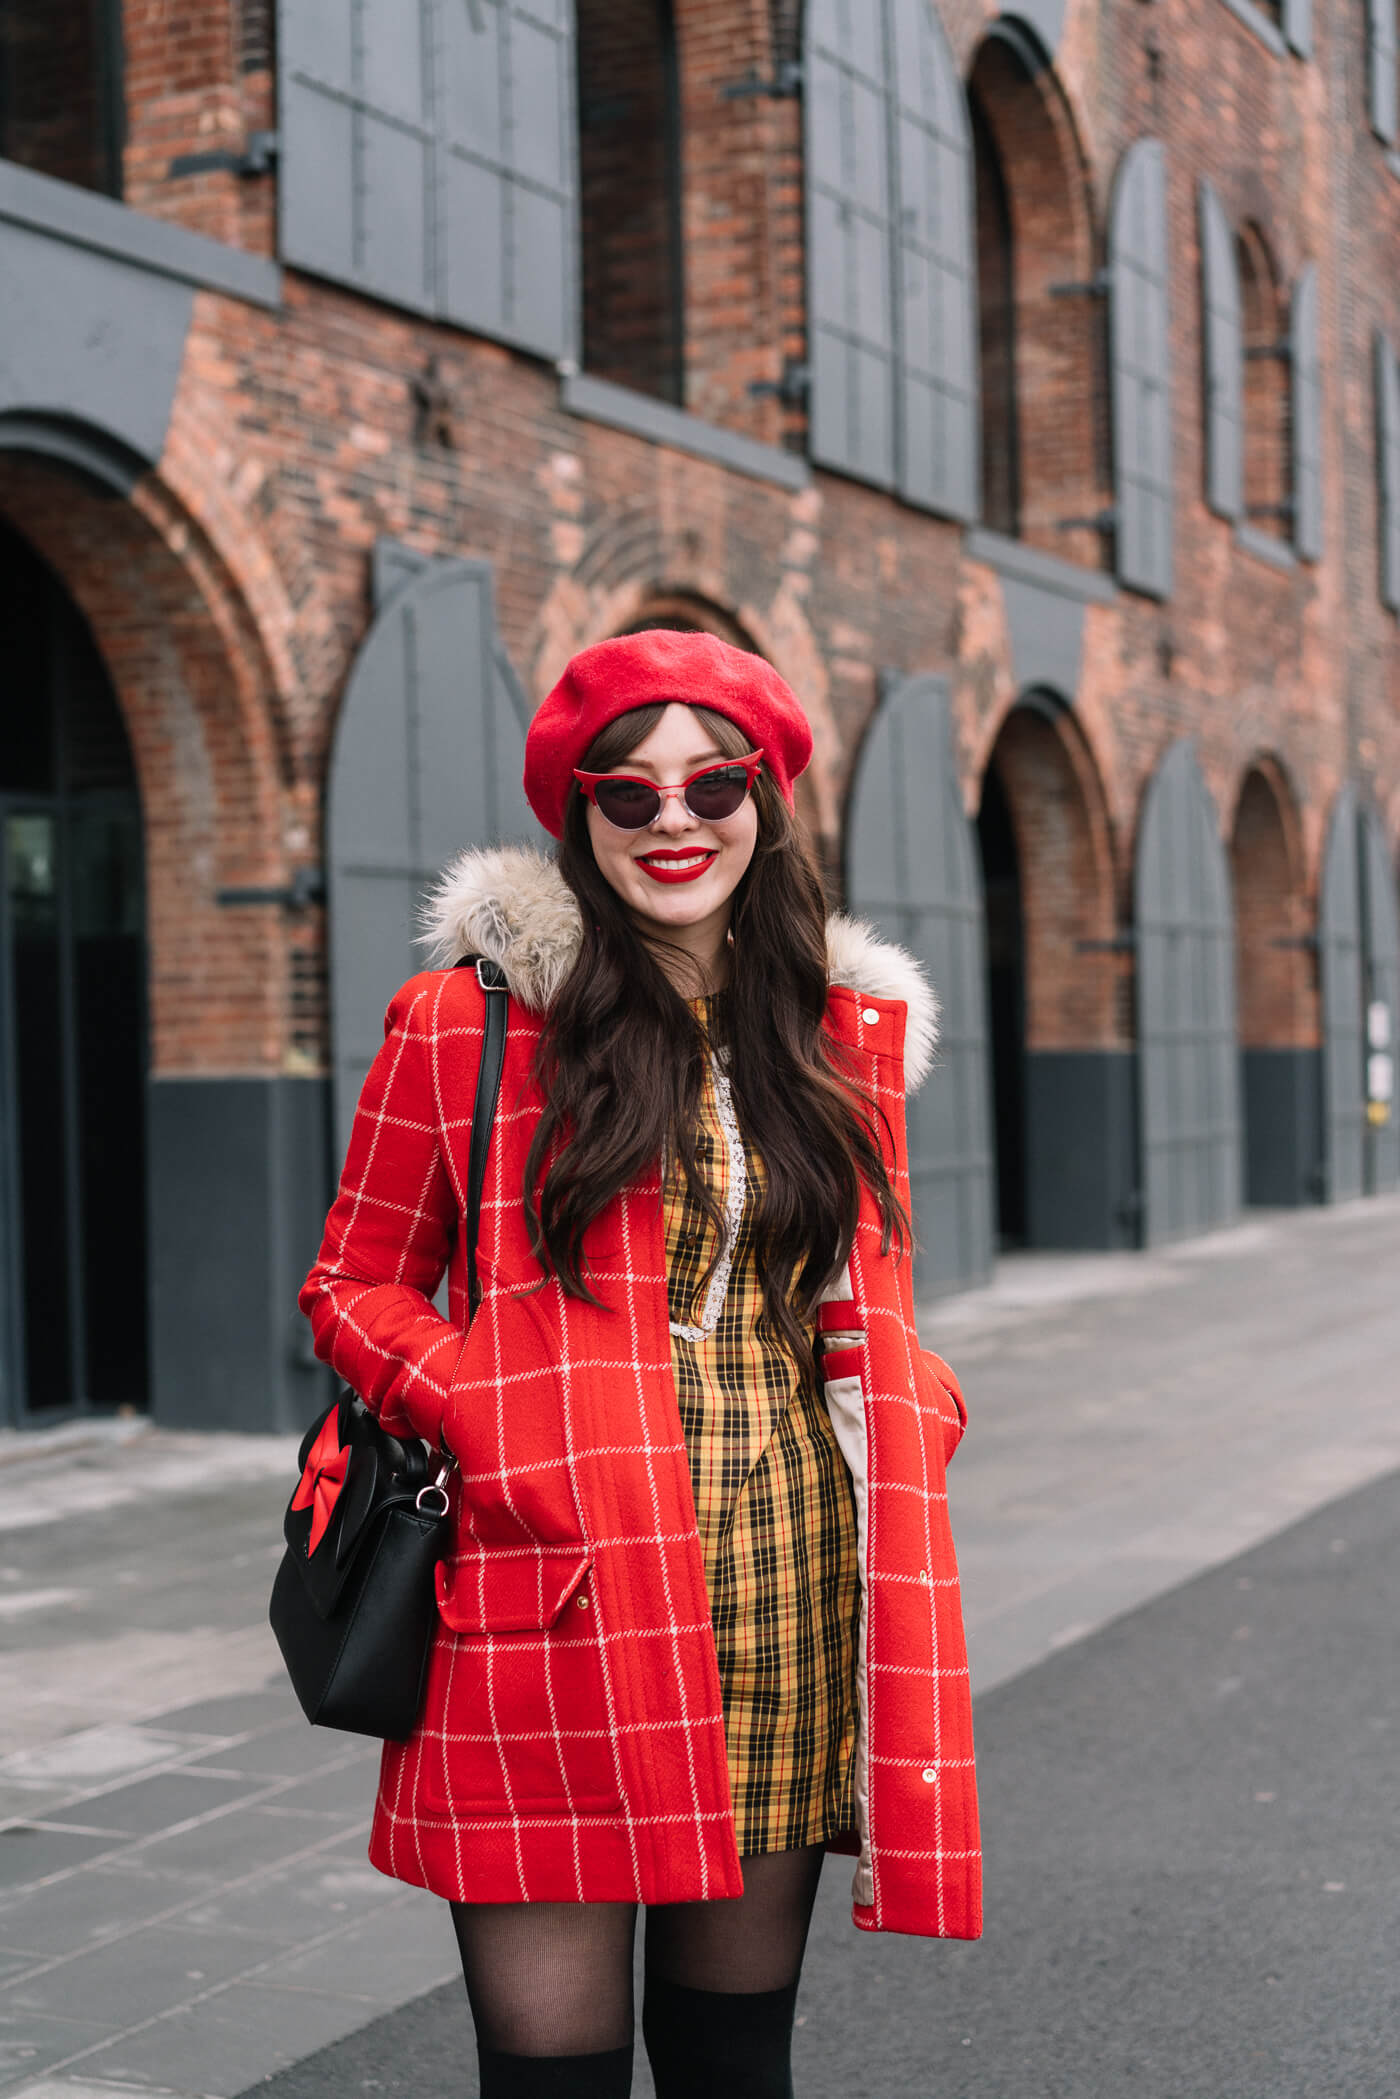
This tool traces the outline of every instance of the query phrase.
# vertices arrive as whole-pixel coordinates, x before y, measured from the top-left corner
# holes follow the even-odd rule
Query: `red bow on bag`
[[[324,1424],[310,1452],[291,1506],[293,1510],[313,1509],[308,1555],[315,1552],[323,1538],[347,1476],[350,1452],[340,1446],[338,1436],[338,1414],[332,1411]]]

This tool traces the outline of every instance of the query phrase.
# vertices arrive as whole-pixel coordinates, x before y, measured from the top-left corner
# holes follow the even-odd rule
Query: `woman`
[[[854,1917],[860,1928],[971,1937],[981,1928],[969,1693],[943,1473],[966,1416],[953,1373],[918,1347],[911,1294],[903,1097],[931,1060],[937,1009],[915,963],[856,922],[825,917],[816,867],[792,813],[792,782],[811,757],[811,734],[793,693],[763,661],[702,634],[648,632],[584,650],[536,714],[526,745],[525,792],[559,849],[556,865],[522,849],[467,854],[446,876],[433,905],[439,959],[493,958],[511,988],[505,1071],[488,1160],[478,1259],[484,1294],[468,1335],[461,1214],[485,996],[471,967],[420,974],[391,1002],[385,1044],[364,1086],[338,1200],[302,1299],[322,1355],[396,1433],[423,1436],[456,1457],[457,1546],[439,1569],[439,1616],[420,1723],[407,1744],[386,1744],[370,1854],[377,1866],[451,1900],[481,2054],[482,2095],[624,2095],[631,2087],[635,1907],[647,1904],[644,2034],[659,2096],[788,2094],[797,1977],[825,1849],[855,1854]],[[431,1303],[446,1268],[450,1318]]]

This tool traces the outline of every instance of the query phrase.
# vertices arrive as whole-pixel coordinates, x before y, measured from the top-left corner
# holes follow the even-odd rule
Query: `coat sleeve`
[[[387,1430],[438,1444],[451,1379],[464,1345],[464,1334],[441,1316],[430,1301],[445,1270],[458,1208],[442,1155],[431,1070],[430,1019],[438,980],[415,979],[394,997],[386,1018],[386,1039],[363,1085],[337,1196],[327,1219],[321,1251],[300,1293],[299,1305],[311,1322],[316,1353],[376,1412]]]

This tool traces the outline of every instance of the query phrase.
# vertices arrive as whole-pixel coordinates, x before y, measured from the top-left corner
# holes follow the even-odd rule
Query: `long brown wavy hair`
[[[709,1001],[710,1039],[729,1052],[728,1074],[739,1121],[767,1170],[756,1235],[764,1337],[784,1344],[805,1373],[816,1375],[809,1323],[817,1300],[850,1255],[862,1176],[880,1206],[883,1251],[912,1246],[912,1228],[881,1154],[879,1106],[842,1067],[823,1026],[828,986],[824,895],[808,838],[764,769],[756,783],[757,843],[731,903],[732,963],[727,990]],[[593,858],[584,797],[572,787],[557,862],[580,907],[583,944],[540,1040],[534,1072],[546,1103],[524,1169],[526,1213],[536,1256],[569,1294],[599,1304],[585,1273],[582,1239],[589,1224],[617,1194],[669,1156],[719,1238],[723,1215],[697,1169],[695,1142],[707,1047],[706,1033]],[[619,715],[590,746],[583,769],[606,772],[636,750],[663,716],[664,702]],[[725,756],[739,756],[750,747],[742,731],[726,718],[700,705],[693,709]]]

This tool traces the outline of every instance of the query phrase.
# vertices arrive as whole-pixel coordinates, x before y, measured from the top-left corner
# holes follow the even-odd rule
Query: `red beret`
[[[575,655],[534,716],[526,738],[524,790],[536,817],[554,837],[562,836],[566,801],[575,769],[598,734],[618,716],[634,708],[663,701],[704,706],[742,727],[753,748],[762,752],[771,775],[790,808],[793,802],[792,781],[807,767],[813,749],[810,727],[793,690],[763,658],[732,646],[705,632],[653,630],[601,642]]]

